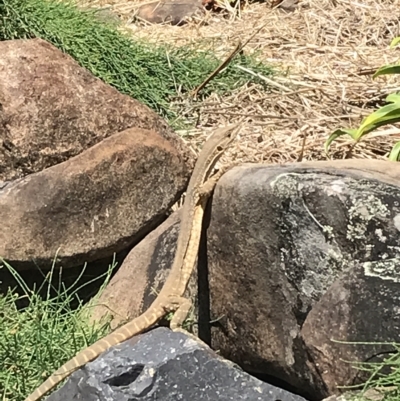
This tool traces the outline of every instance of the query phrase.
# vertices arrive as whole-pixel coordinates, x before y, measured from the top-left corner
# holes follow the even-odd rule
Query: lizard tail
[[[24,401],[37,401],[51,390],[65,378],[75,371],[89,362],[95,359],[103,352],[111,347],[120,343],[136,335],[141,333],[157,322],[160,317],[165,313],[156,311],[149,309],[142,315],[128,323],[122,326],[110,334],[91,345],[80,352],[73,358],[63,365],[56,371],[33,392]]]

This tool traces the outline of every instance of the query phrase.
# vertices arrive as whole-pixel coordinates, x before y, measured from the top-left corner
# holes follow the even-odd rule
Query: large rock
[[[8,181],[28,175],[65,161],[113,134],[132,127],[154,130],[168,140],[188,159],[189,154],[183,143],[157,114],[146,106],[112,88],[83,68],[71,57],[41,39],[5,41],[0,42],[0,144],[0,181]]]
[[[129,129],[114,135],[67,161],[11,183],[0,190],[0,219],[2,226],[0,233],[0,255],[15,268],[29,267],[33,260],[41,266],[50,266],[56,254],[58,262],[64,267],[74,266],[110,256],[138,241],[159,223],[175,201],[187,182],[187,168],[178,151],[171,143],[153,131],[138,129]]]
[[[179,197],[186,185],[193,160],[183,142],[155,112],[94,77],[71,58],[43,40],[0,41],[0,144],[0,219],[2,226],[0,233],[0,255],[18,269],[30,266],[33,261],[43,267],[50,267],[58,249],[58,260],[65,268],[108,257],[138,241],[165,218],[166,212]]]
[[[120,267],[98,299],[92,313],[93,320],[100,320],[107,315],[112,315],[111,327],[115,327],[138,316],[150,306],[161,289],[171,269],[174,257],[180,222],[180,211],[174,213],[165,221],[148,235],[130,251]],[[196,288],[195,274],[193,274],[186,295],[191,298],[195,296]]]
[[[92,312],[92,321],[99,321],[107,316],[111,318],[111,327],[114,328],[135,318],[148,309],[162,288],[170,272],[174,260],[180,224],[181,209],[170,216],[131,250],[119,268],[97,300]],[[198,320],[197,308],[198,288],[198,277],[196,269],[194,269],[185,292],[184,296],[193,301],[193,308],[186,320],[185,324]],[[197,327],[191,327],[192,331],[198,333]]]
[[[339,356],[352,356],[357,361],[366,360],[379,350],[386,351],[382,346],[371,347],[359,346],[349,355],[347,345],[330,343],[330,335],[342,341],[391,341],[398,336],[399,329],[396,315],[399,307],[397,275],[400,251],[400,242],[398,217],[400,212],[399,164],[387,162],[344,161],[332,163],[323,162],[278,166],[250,165],[232,169],[222,177],[214,193],[207,245],[211,306],[212,346],[224,356],[250,371],[273,376],[285,381],[305,394],[321,398],[333,392],[333,384],[350,384],[356,374],[349,374],[350,367],[338,362]],[[375,328],[378,321],[385,325],[385,329]],[[307,317],[307,326],[301,331]],[[378,319],[380,307],[382,316]]]
[[[75,399],[105,401],[161,400],[165,401],[188,400],[194,401],[209,400],[229,401],[233,400],[264,401],[305,401],[303,398],[260,381],[248,375],[220,357],[205,346],[181,333],[160,328],[127,341],[102,354],[99,358],[72,374],[63,387],[48,397],[47,401],[62,401]]]

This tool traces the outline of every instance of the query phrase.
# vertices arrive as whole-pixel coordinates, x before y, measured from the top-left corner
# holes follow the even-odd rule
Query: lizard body
[[[148,309],[142,314],[80,352],[56,371],[30,395],[24,401],[37,401],[65,378],[88,362],[93,360],[109,348],[147,330],[168,313],[175,311],[174,315],[170,323],[170,329],[175,330],[180,328],[190,309],[192,303],[183,297],[185,291],[196,262],[200,239],[204,209],[208,199],[216,183],[216,176],[209,178],[213,168],[229,144],[233,141],[238,131],[238,123],[216,130],[206,142],[198,158],[188,185],[182,212],[176,251],[172,267],[165,283],[157,297]]]

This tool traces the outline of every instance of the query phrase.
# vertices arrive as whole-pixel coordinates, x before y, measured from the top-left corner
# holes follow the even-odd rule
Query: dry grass
[[[186,136],[196,151],[213,127],[225,125],[246,116],[240,139],[227,158],[249,162],[266,162],[277,163],[304,160],[323,160],[329,158],[385,158],[396,140],[400,140],[400,130],[387,127],[380,134],[369,136],[355,147],[351,153],[352,142],[345,138],[335,143],[329,156],[324,153],[323,146],[325,140],[334,129],[341,127],[356,127],[364,116],[375,110],[387,94],[400,89],[395,77],[382,77],[373,81],[371,75],[359,74],[363,71],[397,61],[398,50],[390,50],[388,46],[392,38],[399,35],[399,20],[400,0],[316,0],[302,1],[294,12],[287,13],[279,9],[272,9],[265,3],[248,4],[235,16],[232,10],[223,14],[208,13],[202,21],[196,21],[182,27],[146,25],[133,22],[135,11],[141,3],[122,0],[81,0],[82,4],[94,6],[110,6],[112,11],[122,18],[133,37],[156,43],[172,43],[177,46],[204,40],[208,44],[213,43],[215,51],[223,57],[233,49],[239,39],[244,42],[262,25],[261,31],[246,45],[244,52],[256,52],[264,62],[280,68],[283,73],[272,82],[268,93],[255,86],[249,86],[222,98],[212,96],[202,102],[185,100],[178,106],[183,114],[199,121],[198,128]]]

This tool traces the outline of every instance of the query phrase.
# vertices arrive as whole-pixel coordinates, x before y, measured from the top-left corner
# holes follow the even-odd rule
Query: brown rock
[[[376,340],[377,336],[360,333],[376,332],[374,319],[369,317],[372,299],[363,306],[354,304],[357,294],[372,294],[385,288],[380,280],[362,286],[349,300],[343,299],[345,305],[353,305],[355,310],[347,312],[343,330],[335,329],[342,311],[340,302],[332,303],[339,295],[337,290],[323,306],[334,311],[316,314],[307,332],[309,337],[305,346],[301,330],[308,313],[325,295],[336,279],[343,276],[351,261],[361,263],[397,259],[400,248],[397,218],[400,212],[399,197],[400,165],[395,163],[354,160],[330,163],[323,162],[278,166],[249,165],[232,169],[222,177],[214,193],[210,226],[208,233],[208,261],[212,328],[211,335],[213,348],[218,349],[221,354],[249,371],[276,377],[295,387],[303,395],[317,398],[327,396],[331,389],[330,384],[309,356],[309,351],[315,345],[315,354],[323,350],[325,354],[316,359],[324,367],[330,367],[324,356],[329,357],[332,364],[337,362],[338,354],[326,350],[328,339],[331,333],[343,334],[346,328],[352,329],[351,318],[364,323],[355,327],[347,338]],[[382,318],[394,319],[388,326],[384,339],[398,335],[397,321],[392,313],[398,305],[397,299],[391,308],[387,299],[395,295],[395,283],[389,283],[394,291],[388,293]],[[359,286],[359,273],[348,280],[348,297]],[[384,298],[383,294],[376,299],[378,308],[380,298]],[[314,338],[310,334],[314,329],[317,333]],[[321,329],[316,328],[322,318]]]
[[[111,314],[113,318],[111,327],[115,327],[137,316],[151,304],[166,278],[174,257],[175,243],[178,235],[179,223],[179,213],[173,213],[170,217],[143,239],[140,243],[135,246],[124,260],[118,271],[100,296],[92,315],[93,320],[101,320],[106,314]]]
[[[81,67],[69,56],[60,51],[52,45],[40,39],[0,41],[0,181],[8,181],[34,173],[67,160],[115,133],[133,127],[154,130],[166,138],[188,159],[188,154],[182,142],[155,112],[131,98],[121,94],[115,89],[93,76],[85,69]]]
[[[169,23],[173,25],[183,25],[187,20],[187,19],[195,16],[204,14],[201,0],[166,0],[162,1],[158,1],[141,6],[138,10],[137,17],[149,22],[158,24],[165,23]]]
[[[63,267],[74,266],[109,256],[137,242],[159,223],[185,187],[188,177],[188,169],[181,155],[171,143],[153,131],[133,128],[113,135],[67,161],[6,185],[0,192],[0,255],[15,268],[29,267],[34,259],[41,266],[50,267],[58,249],[58,260]]]
[[[112,319],[111,326],[115,327],[136,317],[146,310],[154,300],[161,289],[171,269],[175,255],[176,243],[179,231],[180,217],[180,211],[172,214],[167,220],[148,235],[138,244],[134,247],[125,259],[117,272],[96,302],[97,306],[93,309],[92,320],[100,320],[111,313]],[[198,274],[194,273],[191,278],[185,296],[194,300],[197,290],[196,283]]]

